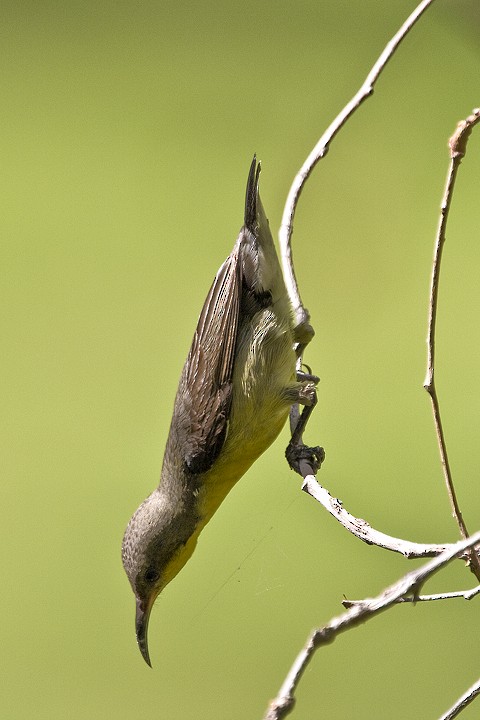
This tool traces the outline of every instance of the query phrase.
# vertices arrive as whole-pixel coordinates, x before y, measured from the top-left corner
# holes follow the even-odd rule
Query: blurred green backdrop
[[[134,639],[133,598],[120,563],[121,536],[131,513],[157,483],[176,385],[204,297],[216,270],[230,250],[242,221],[245,180],[253,152],[263,161],[262,197],[275,232],[293,176],[321,133],[362,82],[374,59],[416,4],[411,1],[353,0],[156,2],[5,2],[1,11],[0,173],[2,482],[1,713],[4,718],[260,718],[311,628],[341,611],[341,598],[370,596],[414,566],[404,559],[360,544],[304,494],[283,460],[286,432],[235,489],[203,535],[193,559],[157,602],[149,631],[153,672],[142,661]],[[307,186],[298,209],[294,235],[296,270],[318,334],[305,359],[321,377],[319,404],[307,440],[324,445],[328,456],[319,479],[354,512],[383,531],[420,541],[452,541],[458,538],[442,483],[428,400],[424,391],[426,315],[432,245],[448,159],[446,143],[457,122],[480,103],[478,2],[438,0],[408,37],[380,81],[375,94],[340,135]],[[437,717],[478,675],[478,607],[457,601],[433,606],[400,607],[322,649],[310,667],[299,690],[295,719]],[[440,295],[437,373],[452,464],[467,525],[479,528],[478,427],[480,417],[478,307],[480,136],[476,132],[460,175],[449,227]],[[459,562],[429,585],[431,591],[472,585]],[[479,717],[475,704],[462,717]]]

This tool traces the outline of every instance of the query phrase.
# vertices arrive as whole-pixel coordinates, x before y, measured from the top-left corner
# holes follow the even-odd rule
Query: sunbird
[[[294,315],[259,192],[260,165],[254,156],[248,176],[243,224],[233,249],[218,271],[204,304],[178,386],[159,484],[134,513],[125,531],[122,548],[122,560],[136,599],[136,637],[143,659],[150,665],[147,631],[152,607],[158,595],[186,564],[195,549],[199,535],[237,481],[278,436],[293,404],[313,405],[316,399],[315,378],[297,380],[295,347],[310,338],[304,325],[295,326]],[[315,448],[319,460],[323,459],[320,448]]]

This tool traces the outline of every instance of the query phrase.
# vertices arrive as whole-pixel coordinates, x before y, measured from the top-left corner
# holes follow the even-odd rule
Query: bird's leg
[[[310,367],[306,365],[301,366],[306,368],[308,372],[304,372],[303,370],[297,370],[296,375],[298,382],[303,382],[308,381],[314,385],[315,388],[321,379],[317,376],[312,374]],[[316,404],[316,398],[312,405]],[[314,394],[316,395],[316,390]]]
[[[297,324],[293,330],[293,335],[295,346],[295,350],[297,358],[301,358],[305,349],[315,335],[315,332],[309,321],[310,316],[307,310],[303,309],[303,319]]]
[[[295,308],[292,307],[295,324],[293,327],[293,332],[294,342],[304,346],[308,345],[314,336],[315,332],[310,322],[310,312],[302,305],[301,300],[299,305],[295,302]]]
[[[311,373],[307,366],[308,374],[300,370],[297,373],[297,380],[301,383],[298,393],[297,402],[291,406],[290,417],[291,438],[286,450],[285,455],[291,468],[303,477],[309,474],[316,474],[326,456],[324,450],[321,446],[307,447],[303,442],[303,434],[310,416],[317,402],[316,385],[320,379]],[[299,408],[300,403],[304,406],[300,414]]]

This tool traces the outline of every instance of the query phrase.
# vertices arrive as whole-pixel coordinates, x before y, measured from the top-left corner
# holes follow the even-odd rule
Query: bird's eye
[[[145,572],[144,577],[145,581],[149,584],[151,584],[155,583],[159,576],[159,574],[155,568],[153,567],[149,567]]]

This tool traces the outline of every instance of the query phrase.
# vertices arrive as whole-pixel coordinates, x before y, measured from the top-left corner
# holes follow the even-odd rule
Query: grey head
[[[174,504],[157,489],[143,502],[131,518],[124,535],[122,547],[122,557],[123,565],[135,595],[136,603],[135,628],[138,645],[144,660],[151,666],[148,648],[148,624],[153,605],[159,594],[184,565],[193,551],[196,542],[195,531],[197,520],[194,513],[187,512],[184,503]]]

